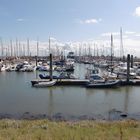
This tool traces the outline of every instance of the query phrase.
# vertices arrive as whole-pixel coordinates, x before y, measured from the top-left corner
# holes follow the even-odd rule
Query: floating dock
[[[66,86],[64,85],[71,86],[84,86],[85,85],[90,81],[86,79],[56,79],[56,84],[54,85],[59,85]],[[140,86],[140,79],[132,79],[134,80],[129,80],[129,82],[126,80],[120,80],[120,86]],[[34,85],[35,84],[36,84],[40,82],[46,82],[50,80],[48,79],[35,79],[31,81],[33,87]]]
[[[132,79],[131,81],[130,79],[128,83],[127,80],[121,80],[120,83],[121,86],[128,86],[126,85],[131,86],[140,86],[140,79]]]
[[[62,86],[66,85],[69,86],[67,85],[77,86],[81,86],[85,85],[90,81],[86,79],[56,79],[56,84],[54,85],[64,85]],[[35,84],[36,84],[40,82],[46,82],[50,80],[48,79],[35,79],[31,81],[33,87],[34,85]]]

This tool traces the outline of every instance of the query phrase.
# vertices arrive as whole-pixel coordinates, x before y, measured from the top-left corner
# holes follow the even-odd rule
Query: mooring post
[[[37,65],[37,63],[38,59],[36,55],[35,57],[36,63],[36,67]]]
[[[37,68],[38,57],[36,56],[35,55],[36,67]],[[36,71],[36,80],[38,76],[38,74],[37,69]]]
[[[121,61],[125,62],[125,56],[123,56],[123,60]]]
[[[50,52],[50,80],[51,82],[53,78],[52,75],[52,54]]]
[[[130,54],[128,54],[127,57],[127,82],[129,82],[130,76]]]
[[[133,55],[131,55],[131,68],[133,68]]]

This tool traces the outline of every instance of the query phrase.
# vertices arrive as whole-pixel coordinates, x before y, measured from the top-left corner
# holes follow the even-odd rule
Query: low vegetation
[[[131,120],[113,122],[99,121],[75,121],[77,122],[72,121],[62,122],[58,122],[46,120],[11,120],[3,119],[5,120],[0,120],[0,140],[139,140],[140,138],[140,122]]]

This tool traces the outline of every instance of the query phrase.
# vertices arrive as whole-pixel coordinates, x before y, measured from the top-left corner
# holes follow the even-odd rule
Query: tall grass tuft
[[[0,140],[139,140],[140,138],[140,122],[132,120],[118,121],[114,121],[110,122],[106,121],[80,121],[74,122],[70,121],[62,122],[58,122],[46,120],[11,120],[3,119],[5,120],[0,120]]]

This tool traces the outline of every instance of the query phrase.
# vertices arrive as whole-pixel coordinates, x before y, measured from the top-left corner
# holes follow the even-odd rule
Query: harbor
[[[137,99],[139,99],[140,79],[140,58],[133,55],[133,52],[125,53],[124,52],[122,29],[120,27],[120,46],[119,50],[115,51],[113,34],[109,34],[110,38],[109,44],[104,45],[93,41],[85,43],[80,43],[75,45],[70,43],[64,44],[59,43],[53,38],[49,37],[48,42],[45,42],[44,45],[40,45],[41,42],[37,39],[37,41],[30,41],[28,37],[25,46],[25,41],[21,41],[17,39],[14,41],[10,40],[10,44],[4,43],[2,39],[0,41],[1,45],[0,50],[1,50],[0,61],[0,84],[2,92],[1,97],[5,99],[11,97],[12,101],[8,99],[8,101],[10,108],[8,108],[3,99],[1,106],[0,118],[36,119],[45,118],[63,120],[80,120],[84,119],[91,120],[97,119],[106,120],[135,119],[140,120],[140,115],[138,106],[139,102]],[[121,102],[120,99],[124,99]]]
[[[111,88],[115,87],[131,85],[136,86],[140,85],[140,71],[139,67],[140,63],[138,59],[134,61],[133,55],[128,54],[126,59],[123,62],[115,58],[113,62],[113,56],[110,57],[111,61],[107,60],[102,60],[100,57],[97,59],[89,57],[85,57],[85,61],[81,61],[79,57],[74,56],[74,52],[70,52],[70,55],[67,56],[67,58],[63,57],[59,57],[60,59],[53,58],[52,54],[50,54],[50,57],[42,59],[42,60],[36,57],[28,59],[14,59],[13,62],[5,59],[5,61],[1,60],[0,65],[0,71],[3,72],[35,72],[36,74],[35,79],[34,76],[31,80],[31,82],[32,86],[41,87],[46,87],[55,85],[56,86],[60,85],[63,86],[67,85],[72,86],[70,85],[89,87],[96,88]],[[74,69],[76,69],[74,66],[78,64],[82,64],[86,66],[86,67],[78,72]],[[84,71],[83,75],[79,75],[81,71]],[[96,60],[91,60],[94,59]]]
[[[50,0],[11,0],[0,0],[0,16],[1,20],[0,25],[0,113],[0,140],[93,140],[140,140],[140,26],[140,4],[138,0],[130,0],[126,1],[118,0],[114,1],[96,0]]]
[[[0,118],[24,118],[28,119],[39,118],[48,118],[64,120],[66,119],[70,120],[93,119],[97,119],[116,120],[130,118],[139,119],[139,91],[140,87],[134,85],[124,86],[120,86],[116,88],[107,88],[103,89],[97,88],[87,88],[83,85],[79,84],[79,80],[75,79],[75,81],[78,81],[78,85],[72,84],[68,85],[71,80],[73,84],[74,79],[59,79],[58,81],[62,85],[56,85],[51,87],[43,88],[38,88],[32,87],[31,82],[36,75],[36,72],[39,74],[40,72],[34,71],[35,72],[15,72],[17,71],[9,72],[0,72],[0,81],[1,89],[0,100],[1,98],[0,105],[0,113],[1,111]],[[87,68],[91,66],[90,64],[83,64],[75,63],[75,68],[74,73],[79,79],[83,79]],[[64,82],[69,82],[67,83],[64,87]],[[80,80],[84,82],[89,80]],[[46,81],[46,79],[41,79]],[[78,71],[81,70],[81,73]],[[41,72],[43,74],[45,72]],[[122,116],[126,115],[126,117]]]

